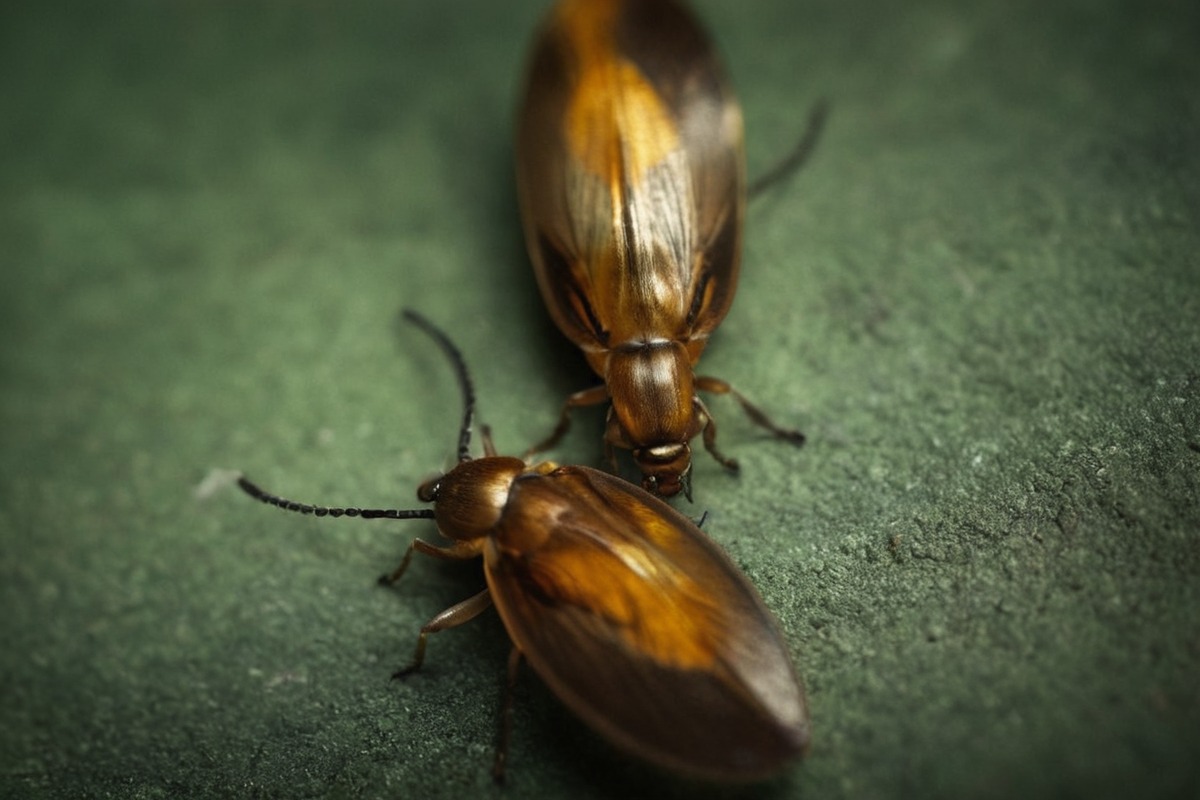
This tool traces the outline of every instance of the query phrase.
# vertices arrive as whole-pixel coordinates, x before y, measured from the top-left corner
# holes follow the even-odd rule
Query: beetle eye
[[[417,491],[418,499],[424,502],[435,502],[441,489],[441,483],[443,476],[438,476],[431,478],[420,485]]]

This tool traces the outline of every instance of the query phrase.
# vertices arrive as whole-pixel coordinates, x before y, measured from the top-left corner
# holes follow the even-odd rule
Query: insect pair
[[[406,316],[435,339],[452,360],[465,396],[457,465],[417,491],[432,510],[328,508],[284,500],[241,478],[239,486],[255,498],[288,510],[325,516],[435,520],[447,547],[415,539],[388,583],[399,579],[415,552],[442,559],[483,558],[487,589],[439,614],[422,627],[409,672],[421,667],[428,635],[462,624],[495,604],[513,642],[507,699],[521,659],[525,658],[561,701],[611,742],[660,766],[715,780],[752,780],[775,772],[806,749],[810,735],[805,697],[774,619],[746,578],[694,522],[653,495],[690,494],[691,440],[699,434],[707,451],[731,471],[738,465],[716,447],[716,426],[698,391],[733,395],[753,421],[781,439],[802,443],[802,434],[779,427],[725,381],[694,374],[694,366],[732,302],[739,272],[742,222],[747,195],[740,110],[705,34],[676,0],[564,0],[552,9],[534,48],[517,137],[517,179],[526,239],[541,293],[557,326],[580,347],[603,383],[568,397],[554,432],[519,459],[497,455],[484,429],[484,458],[468,455],[475,396],[461,355],[443,333],[411,311]],[[591,468],[527,462],[530,455],[553,446],[568,430],[572,409],[611,401],[604,442],[611,458],[617,448],[629,449],[643,476],[643,489]],[[494,774],[503,775],[512,702],[506,699]],[[806,138],[784,170],[802,159],[820,122],[818,110]]]

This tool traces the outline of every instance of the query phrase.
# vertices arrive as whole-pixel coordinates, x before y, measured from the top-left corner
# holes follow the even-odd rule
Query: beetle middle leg
[[[600,404],[608,399],[607,387],[602,384],[597,386],[574,393],[567,398],[562,408],[559,421],[554,429],[548,437],[527,449],[521,458],[527,461],[535,454],[551,449],[560,441],[570,428],[571,421],[570,416],[572,410],[576,408]]]
[[[489,589],[485,589],[477,594],[441,612],[422,626],[413,658],[409,665],[392,674],[393,679],[403,678],[419,669],[423,663],[428,635],[461,625],[473,619],[493,604]]]
[[[769,431],[775,437],[799,446],[805,443],[805,435],[798,430],[781,427],[775,423],[759,408],[727,382],[716,378],[705,376],[697,376],[695,385],[698,389],[716,394],[730,394],[737,401],[751,421]],[[725,464],[725,460],[709,446],[709,433],[706,427],[705,434],[705,445],[718,460]],[[715,438],[715,430],[712,437]]]
[[[429,634],[460,625],[472,619],[491,605],[489,590],[485,589],[480,593],[441,612],[421,627],[413,659],[409,665],[393,673],[393,678],[401,678],[419,669],[424,659],[427,638]],[[459,541],[447,547],[436,546],[417,538],[411,542],[397,568],[379,578],[379,584],[390,586],[400,579],[410,564],[414,552],[445,560],[465,560],[479,556],[479,544],[472,541]]]

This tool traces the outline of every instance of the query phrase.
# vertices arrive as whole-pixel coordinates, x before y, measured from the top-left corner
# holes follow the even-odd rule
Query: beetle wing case
[[[725,554],[692,521],[659,500],[613,476],[585,467],[562,467],[546,475],[529,473],[514,481],[504,515],[484,549],[485,569],[492,597],[513,640],[535,670],[569,708],[620,747],[660,765],[700,777],[723,780],[753,780],[775,772],[806,749],[809,738],[806,700],[774,620],[755,590]]]
[[[731,304],[738,276],[745,179],[741,112],[706,35],[686,9],[672,0],[567,0],[554,7],[534,46],[517,139],[517,176],[526,240],[541,292],[557,326],[586,352],[593,369],[604,376],[604,350],[624,342],[672,339],[686,343],[693,363]]]

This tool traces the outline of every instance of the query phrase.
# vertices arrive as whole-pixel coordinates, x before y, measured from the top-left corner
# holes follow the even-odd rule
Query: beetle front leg
[[[563,437],[569,429],[571,421],[570,415],[572,410],[576,408],[601,404],[609,398],[607,388],[604,384],[571,394],[564,403],[561,412],[559,422],[549,436],[526,450],[522,457],[527,463],[533,455],[553,448]]]
[[[715,443],[717,431],[715,421],[701,400],[696,396],[695,401],[697,414],[704,420],[703,434],[703,440],[706,450],[723,466],[730,471],[736,473],[740,470],[737,460],[726,456],[718,450]]]
[[[414,551],[418,551],[425,555],[445,560],[467,560],[478,556],[480,552],[480,546],[478,542],[468,541],[459,541],[448,547],[438,547],[418,538],[411,541],[398,567],[391,572],[380,576],[378,583],[382,585],[390,586],[399,580],[408,567]]]
[[[759,408],[726,381],[706,376],[697,376],[696,387],[701,390],[717,394],[730,394],[737,401],[751,421],[770,432],[775,437],[799,446],[804,444],[806,436],[801,432],[794,429],[783,428],[775,423]],[[705,445],[720,460],[720,456],[709,447],[709,437],[707,427],[705,433]]]
[[[493,440],[490,426],[485,424],[480,427],[481,438],[485,456],[492,457],[496,456],[497,452]]]
[[[608,420],[605,424],[604,445],[604,456],[608,464],[608,471],[614,475],[620,475],[620,468],[617,462],[617,444],[629,450],[629,440],[625,438],[625,434],[610,407],[608,411]]]

